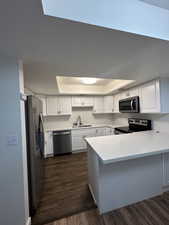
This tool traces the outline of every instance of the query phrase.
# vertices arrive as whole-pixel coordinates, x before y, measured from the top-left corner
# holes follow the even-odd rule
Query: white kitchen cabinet
[[[65,96],[62,96],[58,97],[58,104],[59,114],[65,115],[63,114],[69,114],[69,116],[72,112],[71,97]]]
[[[104,127],[99,127],[97,128],[93,128],[77,129],[73,129],[72,132],[72,151],[74,152],[79,151],[83,151],[87,149],[87,145],[85,140],[84,139],[84,138],[89,137],[103,136],[107,135],[111,135],[112,133],[112,128]]]
[[[45,153],[45,158],[53,156],[54,152],[53,151],[53,135],[52,131],[48,131],[46,132],[45,133],[45,146],[44,151],[45,149],[44,155]]]
[[[163,156],[163,185],[165,186],[169,186],[169,153],[164,153]]]
[[[87,129],[86,128],[84,129],[73,129],[72,132],[72,150],[73,152],[77,151],[86,150],[87,146],[86,142],[85,142],[84,138],[88,137],[92,137],[95,136],[95,129],[91,128]]]
[[[105,135],[114,135],[114,128],[108,127],[106,127],[106,130]]]
[[[105,136],[106,134],[106,128],[104,127],[98,127],[100,128],[95,128],[95,136]]]
[[[119,113],[119,100],[123,98],[122,97],[120,93],[115,95],[114,96],[114,113]]]
[[[104,113],[112,113],[114,110],[114,97],[112,96],[105,96],[104,99]]]
[[[136,88],[132,88],[121,93],[121,99],[129,98],[130,97],[139,96],[139,88],[138,87]]]
[[[37,95],[37,96],[42,102],[42,107],[43,113],[42,111],[44,117],[45,115],[46,117],[47,112],[46,111],[46,97],[41,95]]]
[[[51,97],[47,97],[46,100],[47,115],[49,116],[52,115],[50,116],[66,115],[70,115],[72,113],[71,102],[71,97],[63,96],[55,97],[57,96],[53,96]]]
[[[82,97],[81,98],[81,104],[86,107],[93,107],[93,97],[89,96],[84,96]]]
[[[72,107],[93,107],[93,97],[91,96],[72,96]]]
[[[157,113],[161,111],[160,106],[160,82],[159,80],[155,80],[150,82],[149,82],[145,84],[140,87],[140,112],[143,113]]]
[[[50,116],[57,115],[58,115],[58,110],[59,112],[58,105],[58,97],[48,97],[47,96],[46,101],[47,114],[48,116],[52,115]]]
[[[104,113],[104,97],[102,96],[95,96],[94,99],[94,105],[93,112],[96,113]]]
[[[80,107],[81,105],[81,96],[72,96],[72,107]]]

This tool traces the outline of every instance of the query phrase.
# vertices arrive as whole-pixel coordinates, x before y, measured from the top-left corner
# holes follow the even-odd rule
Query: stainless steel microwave
[[[132,97],[120,100],[119,103],[119,111],[122,113],[139,113],[139,108],[140,110],[139,103],[139,96],[134,96],[136,97]]]

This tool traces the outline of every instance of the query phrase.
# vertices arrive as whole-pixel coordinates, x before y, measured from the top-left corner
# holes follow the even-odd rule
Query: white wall
[[[93,115],[92,110],[92,108],[79,108],[77,109],[73,108],[73,111],[71,116],[67,116],[51,117],[46,117],[45,120],[45,128],[48,129],[68,127],[72,127],[74,121],[75,122],[77,119],[78,115],[80,115],[84,124],[112,124],[112,120],[113,116],[111,114]]]
[[[23,167],[23,163],[26,168],[26,162],[23,162],[23,159],[26,160],[25,142],[25,136],[21,136],[25,128],[22,119],[24,119],[24,112],[23,105],[20,100],[20,85],[23,81],[22,74],[22,69],[19,65],[18,61],[15,59],[3,56],[0,56],[0,120],[0,184],[0,224],[5,225],[22,225],[26,224],[28,217],[28,202],[26,202],[27,196],[27,187],[24,185],[27,180],[24,173]],[[16,142],[10,145],[8,141],[11,136],[16,137]]]
[[[139,34],[143,35],[162,39],[169,40],[169,28],[168,24],[169,18],[169,11],[161,8],[150,5],[138,0],[103,0],[105,1],[91,0],[82,1],[76,0],[68,0],[70,1],[62,0],[42,0],[44,12],[47,15],[64,18],[89,24],[92,24],[113,29],[118,30]]]

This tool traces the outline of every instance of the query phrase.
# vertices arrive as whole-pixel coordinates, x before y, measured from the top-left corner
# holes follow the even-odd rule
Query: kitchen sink
[[[88,124],[84,124],[77,126],[73,126],[73,128],[83,128],[92,127],[92,125]]]
[[[83,124],[78,126],[81,127],[91,127],[93,125],[85,124],[87,125]]]

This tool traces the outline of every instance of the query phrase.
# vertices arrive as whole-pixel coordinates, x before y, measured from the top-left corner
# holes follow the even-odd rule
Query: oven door
[[[119,111],[122,113],[138,113],[139,111],[139,97],[138,96],[134,97],[125,99],[119,101]]]

